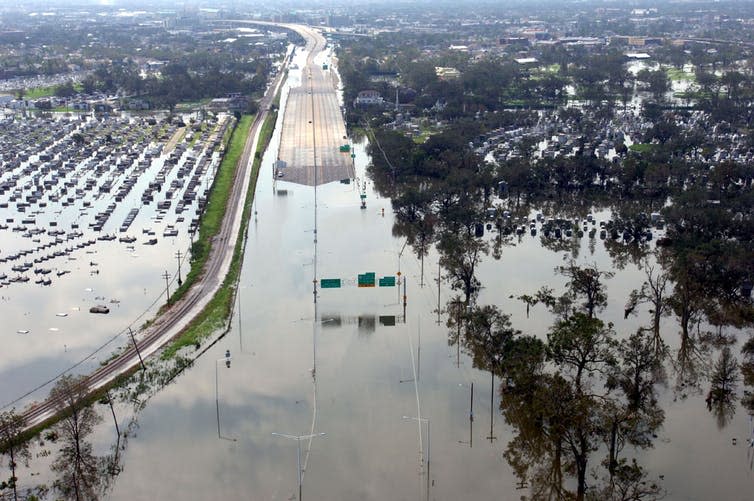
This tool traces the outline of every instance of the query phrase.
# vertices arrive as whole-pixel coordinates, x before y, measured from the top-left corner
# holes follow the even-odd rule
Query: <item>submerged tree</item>
[[[651,325],[650,329],[653,334],[655,350],[659,353],[665,353],[666,349],[666,345],[662,339],[660,330],[662,318],[670,314],[671,310],[671,303],[669,299],[669,292],[668,287],[669,277],[659,269],[645,261],[643,267],[645,272],[646,278],[640,289],[632,291],[630,295],[624,311],[626,318],[633,313],[638,306],[645,304],[650,307],[649,312],[651,316]]]
[[[508,337],[506,354],[499,355],[500,367],[509,382],[502,387],[501,408],[506,419],[517,431],[506,449],[505,456],[519,477],[531,484],[532,499],[644,499],[659,496],[660,488],[646,484],[644,470],[633,461],[619,456],[625,445],[642,448],[651,446],[655,430],[663,423],[664,415],[657,405],[654,388],[660,363],[649,334],[641,331],[619,344],[615,342],[610,326],[584,312],[578,312],[569,319],[557,321],[550,331],[546,345],[532,337],[515,334]],[[601,448],[603,442],[609,455],[602,464],[609,472],[604,482],[589,487],[590,471],[590,456]],[[575,480],[575,492],[570,491],[565,480],[570,473]],[[520,352],[529,353],[524,362],[513,363]]]
[[[618,456],[626,444],[641,448],[651,447],[654,431],[661,425],[664,419],[664,413],[659,407],[656,399],[655,385],[662,376],[662,356],[655,350],[652,337],[645,331],[640,329],[628,338],[621,341],[617,347],[616,358],[618,362],[607,379],[607,387],[621,389],[622,397],[614,395],[611,399],[605,401],[603,416],[604,423],[603,436],[608,452],[608,456],[606,462],[611,483],[615,482],[621,462]]]
[[[94,428],[102,419],[87,402],[87,380],[85,376],[74,376],[68,375],[61,378],[50,392],[50,398],[59,402],[59,410],[66,415],[56,426],[56,430],[62,440],[59,454],[52,466],[52,470],[60,474],[54,484],[57,490],[67,499],[92,501],[98,499],[101,480],[101,461],[93,453],[91,444],[85,440],[93,432]]]
[[[739,376],[739,364],[727,345],[721,351],[719,357],[714,365],[710,380],[711,387],[706,399],[707,403],[708,409],[714,413],[717,419],[718,428],[724,428],[731,420],[735,412],[735,392]]]
[[[747,388],[744,392],[743,404],[748,410],[750,414],[754,414],[754,394],[750,389],[754,384],[754,337],[750,337],[744,344],[741,350],[743,357],[741,365],[741,371],[743,378],[743,383]]]
[[[437,245],[440,255],[440,262],[446,271],[451,283],[451,287],[462,292],[464,296],[464,304],[471,305],[478,295],[481,284],[476,276],[476,270],[483,257],[489,251],[489,244],[485,241],[466,231],[457,232],[443,232]]]
[[[583,299],[582,307],[589,317],[594,317],[595,313],[604,309],[607,303],[607,296],[603,279],[610,278],[614,275],[612,272],[600,271],[595,264],[591,266],[581,267],[577,266],[575,262],[571,261],[568,265],[557,268],[557,271],[569,279],[567,286],[571,295],[576,299]]]
[[[0,412],[0,454],[4,455],[8,457],[8,466],[11,472],[11,477],[6,481],[0,482],[0,492],[5,489],[12,489],[13,501],[18,501],[17,478],[16,472],[20,461],[27,465],[31,457],[30,451],[28,443],[23,436],[23,432],[25,428],[25,418],[15,412],[15,410]]]

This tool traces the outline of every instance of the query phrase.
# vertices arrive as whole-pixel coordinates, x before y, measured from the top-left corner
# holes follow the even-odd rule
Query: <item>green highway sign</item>
[[[341,279],[321,279],[320,282],[320,287],[324,289],[329,288],[340,288],[341,286]]]
[[[358,277],[358,287],[375,287],[376,275],[374,272],[367,272],[369,273],[359,274]]]
[[[394,276],[384,276],[386,277],[381,277],[379,280],[379,287],[394,287],[396,284],[396,280]]]

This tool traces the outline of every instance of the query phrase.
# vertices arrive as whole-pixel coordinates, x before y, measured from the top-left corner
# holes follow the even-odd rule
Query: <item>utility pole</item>
[[[175,256],[178,261],[178,278],[177,282],[179,287],[182,285],[181,270],[181,265],[182,257],[184,257],[180,250],[177,250]]]
[[[168,305],[170,304],[169,285],[170,274],[166,271],[162,274],[162,278],[164,278],[166,283],[166,296],[167,300],[166,301]]]
[[[407,276],[404,276],[403,283],[403,311],[404,323],[406,323],[406,311],[407,301],[406,288]]]
[[[143,371],[146,372],[146,368],[141,355],[133,333],[131,328],[129,326],[129,333],[133,344],[138,356]]]
[[[497,438],[494,434],[493,430],[494,420],[493,408],[494,402],[494,373],[491,369],[491,379],[490,402],[490,434],[487,438],[491,443]]]
[[[461,303],[460,299],[456,298],[452,303],[455,307],[455,311],[457,331],[456,335],[457,355],[457,368],[461,367],[460,366],[460,317],[461,309],[460,311]]]
[[[116,432],[116,440],[114,457],[112,461],[108,467],[108,471],[111,475],[115,475],[119,474],[121,470],[119,466],[119,460],[120,440],[121,436],[119,426],[115,412],[111,396],[110,397],[109,391],[106,390],[105,395],[111,411],[114,421]]]
[[[441,307],[440,303],[441,299],[440,300],[441,286],[441,265],[438,257],[438,266],[437,289],[437,325],[440,325],[441,321]]]

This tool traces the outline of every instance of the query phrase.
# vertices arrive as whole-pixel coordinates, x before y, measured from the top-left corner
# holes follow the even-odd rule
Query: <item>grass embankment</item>
[[[171,303],[181,299],[189,289],[200,277],[209,255],[210,243],[213,237],[219,232],[226,209],[238,162],[243,152],[243,148],[252,122],[253,116],[243,116],[234,128],[229,129],[223,139],[225,147],[225,153],[210,190],[208,202],[201,218],[197,240],[192,244],[191,253],[192,258],[191,267],[182,285],[171,296]]]
[[[685,81],[696,82],[696,75],[693,73],[686,72],[682,69],[677,68],[673,67],[665,68],[669,78],[674,81]]]
[[[183,347],[199,345],[202,340],[224,326],[231,312],[235,295],[235,287],[240,274],[243,252],[244,238],[239,238],[236,243],[230,268],[221,287],[205,308],[189,325],[163,352],[162,357],[166,359],[175,356]],[[272,136],[277,116],[277,112],[271,112],[262,126],[259,141],[254,157],[247,195],[245,200],[240,232],[241,236],[246,233],[262,156],[267,147]],[[227,193],[222,202],[210,207],[209,203],[202,222],[198,243],[202,244],[200,249],[191,251],[203,256],[202,267],[209,250],[206,244],[219,230],[219,223],[224,215],[228,197]],[[230,158],[235,158],[233,165],[237,163],[240,153],[233,155],[233,148],[240,142],[240,151],[244,150],[242,141],[236,139],[242,124],[238,125],[231,139],[231,146],[222,164]],[[190,275],[194,274],[193,281],[201,274],[201,266],[194,260]],[[245,134],[241,137],[245,138],[248,133],[249,124],[244,127]],[[221,190],[228,192],[230,187],[223,184]],[[251,117],[244,117],[241,123],[247,118],[251,121]],[[210,208],[214,212],[210,216]],[[205,234],[210,236],[205,239]],[[233,182],[231,176],[229,182]]]
[[[639,153],[648,153],[656,149],[657,146],[653,144],[643,143],[634,143],[628,148],[632,151]]]
[[[38,99],[48,97],[53,97],[58,89],[59,86],[55,85],[54,86],[36,87],[31,88],[23,90],[23,99]],[[83,92],[83,87],[79,82],[73,86],[75,92]],[[18,92],[17,89],[14,94]]]
[[[51,86],[47,87],[41,87],[31,88],[24,91],[23,96],[24,99],[37,99],[46,97],[50,97],[54,95],[56,88],[55,86]]]

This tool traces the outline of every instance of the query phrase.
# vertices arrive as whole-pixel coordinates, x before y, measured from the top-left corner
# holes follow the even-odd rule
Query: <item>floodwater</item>
[[[393,237],[390,200],[378,197],[364,172],[368,161],[362,144],[354,145],[357,183],[333,183],[316,189],[316,235],[315,230],[315,189],[272,180],[277,134],[263,161],[246,248],[237,304],[230,331],[172,384],[155,395],[138,415],[123,457],[123,469],[105,498],[114,501],[141,499],[233,499],[288,500],[298,496],[297,441],[273,433],[297,436],[326,434],[301,440],[302,494],[307,499],[518,499],[528,491],[517,489],[517,479],[502,454],[515,431],[500,416],[497,382],[492,387],[489,373],[474,369],[468,356],[449,345],[445,312],[438,318],[437,255],[425,257],[423,280],[420,264],[410,248],[403,250],[403,240]],[[746,443],[751,427],[747,412],[739,407],[728,425],[720,429],[699,391],[680,395],[668,386],[657,391],[666,418],[652,449],[635,454],[639,461],[668,492],[668,499],[750,499],[754,481]],[[478,304],[494,303],[511,316],[514,327],[543,337],[554,319],[539,306],[526,318],[524,304],[510,297],[535,291],[545,284],[560,292],[566,280],[552,272],[572,255],[543,248],[538,237],[523,236],[517,245],[504,248],[500,261],[487,257],[477,273],[483,285]],[[645,275],[630,263],[607,282],[609,306],[600,317],[614,322],[619,337],[627,336],[649,320],[646,309],[624,321],[622,308],[630,291],[640,286]],[[575,258],[578,264],[596,264],[602,270],[613,268],[602,242],[584,237]],[[402,287],[356,288],[357,275],[373,271],[378,276],[395,276],[399,270],[406,279],[406,308],[402,303]],[[95,436],[95,450],[108,451],[114,431],[105,423]],[[315,305],[312,279],[342,278],[343,288],[318,290]],[[662,326],[667,343],[677,349],[675,320],[669,317]],[[445,280],[438,287],[441,310],[452,294]],[[224,367],[224,351],[232,351],[231,368]],[[367,209],[360,209],[360,189],[365,188]],[[599,450],[589,458],[593,466],[604,458]],[[120,405],[117,412],[128,415],[128,406]],[[595,212],[595,219],[607,219],[607,214]]]
[[[90,372],[117,349],[130,341],[126,333],[129,326],[136,332],[165,301],[166,283],[162,273],[169,272],[168,286],[172,292],[177,287],[178,269],[177,251],[181,253],[182,275],[186,275],[191,239],[189,228],[196,211],[199,198],[212,181],[219,156],[209,146],[208,138],[190,144],[193,133],[187,133],[181,141],[150,139],[126,149],[137,155],[134,160],[116,165],[121,157],[114,145],[104,144],[91,150],[107,152],[106,158],[76,163],[75,167],[57,175],[54,170],[34,180],[34,173],[23,175],[21,170],[30,162],[43,163],[34,155],[16,169],[3,171],[0,182],[10,181],[17,174],[16,187],[1,195],[0,220],[8,228],[0,229],[0,258],[8,258],[22,251],[33,251],[16,259],[0,263],[0,275],[7,275],[0,288],[0,317],[4,320],[3,355],[0,359],[0,404],[20,408],[30,401],[44,398],[50,390],[48,385],[32,391],[63,371]],[[116,139],[150,133],[150,127],[140,119],[114,118],[97,121],[92,117],[77,118],[69,122],[66,138],[89,131],[108,131]],[[56,183],[44,190],[44,194],[22,212],[17,212],[16,203],[56,176]],[[200,178],[196,199],[177,214],[176,208],[184,193],[190,191],[189,181],[195,173]],[[154,191],[152,203],[142,204],[141,196],[162,172],[164,179],[161,191]],[[97,214],[105,212],[112,204],[115,208],[100,231],[90,228]],[[114,199],[129,177],[136,182],[121,202]],[[134,208],[139,211],[127,231],[121,231],[121,225]],[[88,309],[97,304],[109,307],[110,314],[91,314]],[[36,129],[52,126],[41,119],[29,119],[29,128]],[[158,203],[165,201],[169,190],[173,192],[170,209],[157,209]],[[197,161],[184,175],[178,174],[190,157]],[[171,153],[181,153],[175,165],[165,164]],[[106,179],[112,181],[111,191],[99,191]],[[32,265],[24,273],[12,269],[24,263]],[[9,280],[18,276],[26,276],[30,281],[23,283]],[[57,127],[64,127],[62,115],[54,119]],[[175,127],[165,127],[166,137],[172,137]],[[134,237],[132,243],[120,242],[119,237]],[[49,287],[35,282],[45,278],[51,281]],[[174,236],[164,236],[169,228],[176,229]],[[16,189],[21,193],[16,202],[11,200]],[[106,234],[115,240],[96,240]],[[33,224],[22,224],[25,219],[35,220]],[[156,239],[156,245],[145,245],[151,239]],[[204,169],[198,166],[203,158],[206,163]],[[171,190],[173,182],[183,186]],[[28,230],[40,232],[30,236]],[[102,173],[94,170],[104,166]]]

